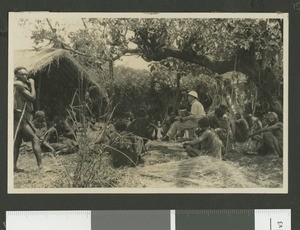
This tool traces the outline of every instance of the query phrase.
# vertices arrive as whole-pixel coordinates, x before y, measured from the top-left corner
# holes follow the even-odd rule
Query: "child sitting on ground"
[[[42,150],[48,152],[46,151],[50,151],[53,155],[54,154],[56,153],[53,147],[49,144],[49,140],[51,129],[48,130],[48,127],[46,123],[46,116],[44,112],[42,111],[36,111],[33,118],[32,124],[34,128],[36,136],[39,138],[41,147]]]

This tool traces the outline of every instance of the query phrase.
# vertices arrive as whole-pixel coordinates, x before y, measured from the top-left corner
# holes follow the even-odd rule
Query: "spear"
[[[20,126],[20,125],[23,119],[25,113],[26,105],[27,107],[27,102],[25,102],[21,115],[21,116],[18,123],[15,133],[14,138],[14,144],[16,139]]]

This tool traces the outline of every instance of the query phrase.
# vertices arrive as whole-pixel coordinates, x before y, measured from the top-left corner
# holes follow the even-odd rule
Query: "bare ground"
[[[183,149],[181,144],[172,142],[170,143],[155,141],[148,144],[148,150],[143,157],[143,163],[134,168],[130,167],[115,170],[123,173],[119,185],[125,184],[126,187],[173,188],[274,188],[278,188],[282,187],[283,181],[283,171],[282,160],[274,155],[265,156],[249,155],[242,154],[241,146],[237,144],[228,153],[225,160],[221,161],[216,160],[207,156],[203,156],[195,158],[189,158]],[[55,157],[51,157],[46,155],[43,157],[44,169],[40,170],[37,168],[34,156],[31,151],[24,149],[19,159],[19,167],[26,171],[14,174],[14,182],[15,188],[54,188],[73,187],[73,179],[76,166],[76,154],[66,155],[60,155]]]

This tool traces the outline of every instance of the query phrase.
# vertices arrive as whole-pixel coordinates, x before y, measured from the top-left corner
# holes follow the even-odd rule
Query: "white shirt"
[[[203,105],[196,99],[194,99],[191,104],[192,104],[191,109],[191,114],[195,116],[195,120],[198,121],[205,116],[206,116],[206,115]]]

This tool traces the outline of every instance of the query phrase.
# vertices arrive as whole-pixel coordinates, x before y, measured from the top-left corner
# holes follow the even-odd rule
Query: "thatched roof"
[[[24,66],[29,72],[29,74],[35,75],[36,73],[44,71],[49,72],[52,65],[58,66],[64,70],[63,73],[58,73],[58,75],[62,75],[62,77],[70,78],[81,76],[88,82],[96,86],[100,89],[99,85],[96,81],[94,76],[90,75],[85,69],[68,51],[61,49],[49,48],[51,49],[44,49],[40,51],[30,50],[19,50],[15,51],[14,56],[14,67],[20,66]],[[61,62],[65,62],[68,64],[60,65]]]

